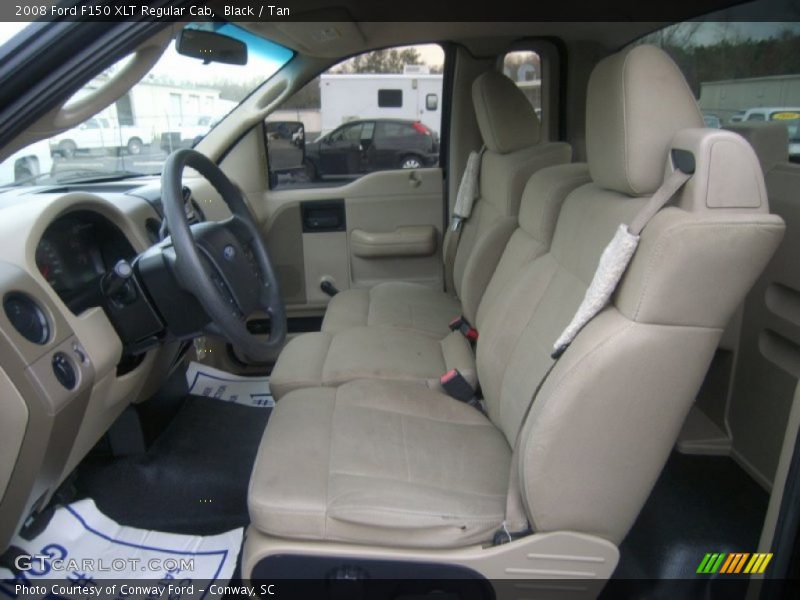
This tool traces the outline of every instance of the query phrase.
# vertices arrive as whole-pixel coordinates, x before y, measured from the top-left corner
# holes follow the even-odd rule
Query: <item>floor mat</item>
[[[620,547],[621,557],[615,578],[693,578],[700,562],[707,552],[751,552],[756,551],[769,498],[768,494],[729,457],[683,455],[674,451],[631,531]]]
[[[124,525],[169,532],[202,535],[215,534],[248,525],[247,490],[252,467],[271,409],[258,409],[208,398],[187,397],[174,418],[145,454],[128,458],[86,460],[79,468],[75,484],[80,496],[92,498],[103,513]]]
[[[253,407],[274,407],[274,400],[269,389],[269,377],[239,376],[192,361],[189,366],[186,373],[186,378],[190,394]]]
[[[84,598],[81,588],[91,587],[96,593],[103,592],[102,597],[115,597],[116,591],[110,592],[111,581],[125,582],[143,593],[122,594],[131,598],[144,598],[151,595],[158,582],[183,582],[183,598],[201,598],[220,597],[213,590],[229,581],[234,573],[243,535],[242,527],[214,536],[179,535],[122,526],[101,513],[90,498],[57,509],[46,528],[30,542],[17,536],[11,543],[28,555],[49,558],[35,561],[25,573],[25,580],[32,586],[46,590],[42,594],[26,592],[24,598]],[[0,597],[6,592],[16,598],[15,577],[11,571],[0,567]],[[195,583],[190,592],[189,583]],[[47,586],[43,580],[51,580]]]

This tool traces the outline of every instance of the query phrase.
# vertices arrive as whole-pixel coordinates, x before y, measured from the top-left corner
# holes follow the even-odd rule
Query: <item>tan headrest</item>
[[[763,122],[759,123],[739,123],[726,126],[727,129],[741,135],[750,143],[759,159],[763,171],[768,172],[777,164],[788,161],[788,130],[785,124],[778,122]]]
[[[603,59],[595,68],[589,80],[587,103],[587,154],[593,181],[601,187],[633,196],[652,194],[661,184],[667,152],[674,135],[682,129],[704,126],[696,101],[679,69],[666,53],[653,46],[641,44]]]
[[[723,209],[734,209],[738,211],[765,213],[769,211],[764,179],[758,158],[749,143],[741,136],[733,132],[716,129],[696,128],[679,131],[674,137],[668,169],[673,165],[680,166],[682,162],[690,166],[682,170],[694,170],[694,174],[684,187],[678,203],[682,209],[693,212],[705,212]]]
[[[520,89],[507,77],[496,71],[487,71],[476,78],[472,87],[472,94],[476,117],[484,143],[489,150],[501,154],[506,154],[538,144],[540,140],[540,123],[531,104]]]

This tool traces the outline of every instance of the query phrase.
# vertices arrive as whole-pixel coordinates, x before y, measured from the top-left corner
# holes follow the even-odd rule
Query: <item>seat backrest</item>
[[[664,52],[652,46],[638,46],[601,60],[590,78],[587,103],[587,150],[592,181],[569,194],[560,210],[550,251],[532,262],[487,316],[477,348],[477,368],[489,415],[513,446],[521,427],[517,457],[520,495],[535,531],[571,530],[595,534],[619,544],[633,522],[659,474],[705,374],[725,324],[774,251],[783,231],[782,220],[770,214],[756,157],[740,136],[703,128],[699,109],[680,71]],[[523,424],[526,407],[554,361],[550,355],[554,343],[581,303],[602,253],[620,223],[628,223],[660,185],[671,166],[671,148],[693,153],[697,171],[673,205],[659,212],[642,233],[640,245],[612,301],[577,337],[553,368]]]
[[[481,162],[479,195],[473,207],[471,216],[464,224],[453,267],[455,290],[461,300],[464,316],[473,324],[484,291],[501,255],[508,237],[515,226],[523,189],[532,174],[545,167],[571,162],[571,146],[562,142],[542,143],[539,119],[522,91],[506,76],[494,70],[481,75],[473,82],[472,95],[478,124],[485,147]]]
[[[725,129],[741,135],[753,148],[758,158],[766,179],[769,180],[769,175],[779,164],[788,165],[788,153],[789,139],[787,126],[779,121],[769,122],[741,122],[727,125]]]
[[[530,262],[543,255],[551,246],[557,218],[564,200],[571,191],[590,181],[588,165],[584,163],[572,163],[545,168],[532,175],[524,189],[517,219],[514,219],[514,226],[479,303],[477,313],[473,322],[480,331],[487,318],[502,301],[502,297],[508,289],[512,287],[523,270]],[[498,227],[493,230],[499,232],[503,229]]]
[[[742,315],[733,387],[727,415],[735,451],[745,459],[761,481],[774,482],[794,389],[800,376],[800,269],[797,264],[800,253],[800,164],[788,162],[789,139],[786,125],[779,122],[755,123],[747,122],[729,126],[730,130],[738,133],[750,142],[759,158],[763,169],[771,211],[783,218],[786,224],[786,235],[771,261],[746,298]]]

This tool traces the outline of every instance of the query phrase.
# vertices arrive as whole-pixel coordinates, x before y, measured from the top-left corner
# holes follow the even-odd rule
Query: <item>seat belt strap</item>
[[[519,478],[519,448],[524,427],[534,402],[557,363],[557,358],[550,365],[538,383],[524,411],[515,439],[512,451],[507,494],[505,519],[500,530],[495,533],[494,540],[495,544],[510,542],[514,539],[529,532],[531,528],[522,502]]]
[[[447,291],[454,291],[454,265],[462,230],[463,222],[469,219],[475,201],[479,193],[481,160],[483,154],[485,150],[485,146],[478,151],[472,151],[469,156],[459,187],[453,212],[453,216],[444,237],[443,246],[443,257],[446,287]]]
[[[621,224],[614,237],[604,250],[592,280],[581,303],[571,321],[555,342],[552,353],[553,358],[558,358],[567,348],[584,326],[592,320],[607,304],[622,278],[638,246],[641,232],[655,215],[664,207],[690,178],[692,175],[676,169],[665,180],[649,201],[644,205],[631,221],[630,225]]]

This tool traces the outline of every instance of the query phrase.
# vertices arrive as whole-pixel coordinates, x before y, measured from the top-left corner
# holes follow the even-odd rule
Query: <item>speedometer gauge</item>
[[[64,283],[65,272],[63,262],[55,245],[44,237],[38,244],[35,256],[36,263],[39,270],[42,275],[53,288],[58,291],[64,288]]]

